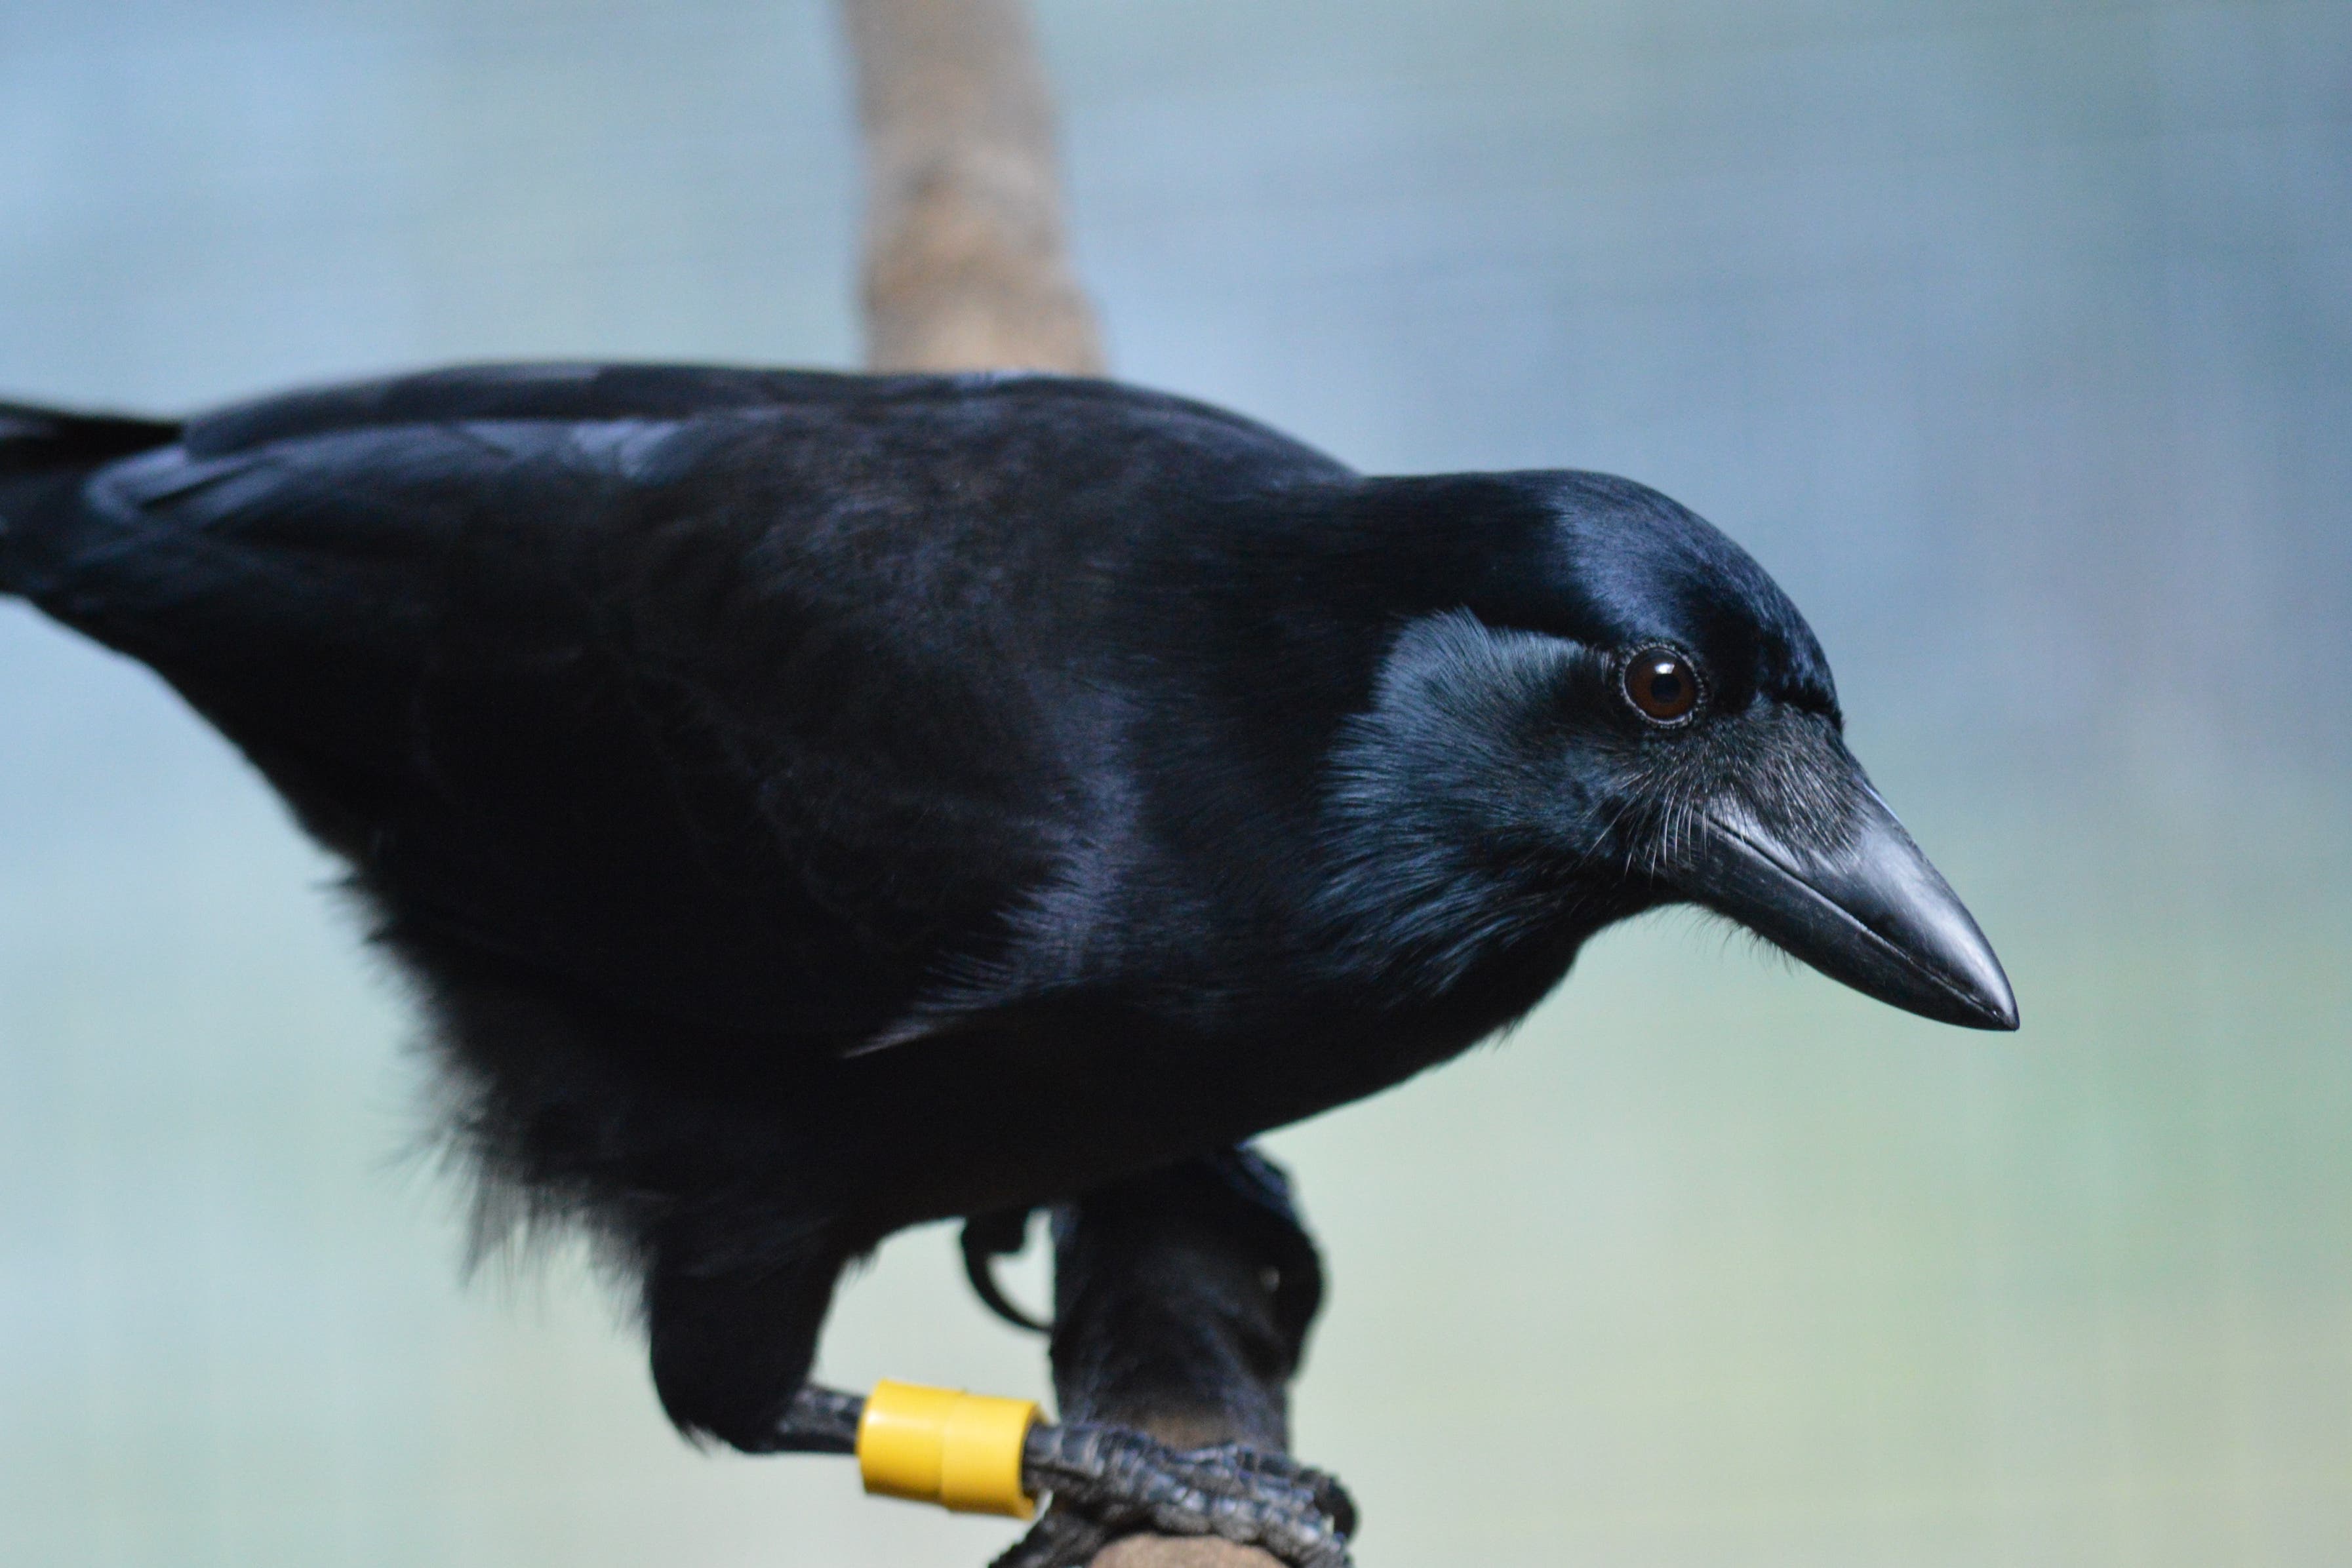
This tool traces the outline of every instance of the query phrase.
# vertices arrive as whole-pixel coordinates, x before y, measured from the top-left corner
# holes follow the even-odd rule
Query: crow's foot
[[[998,1560],[993,1568],[1082,1568],[1097,1552],[1119,1536],[1143,1531],[1176,1536],[1207,1536],[1260,1548],[1294,1568],[1347,1568],[1347,1540],[1356,1527],[1355,1505],[1335,1478],[1276,1454],[1232,1444],[1180,1451],[1129,1428],[1084,1422],[1033,1428],[1024,1454],[1024,1481],[1029,1491],[1053,1494],[1053,1508],[1026,1536]]]

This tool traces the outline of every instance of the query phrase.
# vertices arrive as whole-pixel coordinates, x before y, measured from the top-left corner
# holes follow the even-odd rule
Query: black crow
[[[479,1163],[487,1224],[577,1221],[614,1248],[641,1279],[656,1386],[677,1426],[752,1451],[788,1446],[822,1321],[843,1266],[911,1223],[1025,1209],[1220,1150],[1441,1063],[1528,1012],[1603,925],[1673,901],[1709,907],[1872,997],[1959,1025],[2014,1028],[2013,998],[1990,946],[1846,752],[1829,665],[1799,612],[1748,554],[1684,507],[1635,482],[1578,471],[1374,478],[1218,408],[1106,382],[1038,376],[877,377],[715,369],[549,365],[468,369],[295,393],[171,424],[0,408],[0,587],[157,671],[246,754],[352,877],[431,1013],[455,1134]]]

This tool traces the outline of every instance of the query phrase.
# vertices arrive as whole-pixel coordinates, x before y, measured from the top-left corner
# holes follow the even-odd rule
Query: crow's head
[[[1888,1003],[1952,1024],[2012,1030],[2018,1011],[2000,965],[1970,915],[1892,815],[1843,742],[1840,707],[1824,654],[1797,609],[1749,556],[1704,520],[1649,488],[1601,475],[1549,473],[1412,483],[1405,512],[1443,542],[1416,557],[1413,612],[1386,646],[1369,709],[1348,725],[1336,753],[1332,802],[1346,848],[1334,895],[1380,929],[1402,977],[1422,988],[1444,985],[1475,965],[1479,953],[1548,925],[1591,926],[1656,904],[1688,901],[1727,915],[1832,977]]]

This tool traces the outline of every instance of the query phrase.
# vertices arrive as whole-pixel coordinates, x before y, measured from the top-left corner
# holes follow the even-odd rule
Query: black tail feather
[[[177,423],[105,415],[87,415],[0,402],[0,478],[89,466],[165,444],[178,438],[182,428]]]
[[[45,558],[53,552],[57,529],[69,528],[82,476],[109,462],[177,441],[182,428],[176,423],[75,413],[0,402],[0,593],[24,593],[37,598]]]

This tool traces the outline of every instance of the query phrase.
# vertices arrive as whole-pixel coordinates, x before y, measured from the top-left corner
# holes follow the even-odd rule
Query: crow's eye
[[[1626,666],[1623,685],[1628,700],[1647,718],[1660,724],[1676,724],[1687,718],[1695,709],[1701,695],[1697,675],[1689,660],[1671,648],[1651,647],[1637,651]]]

